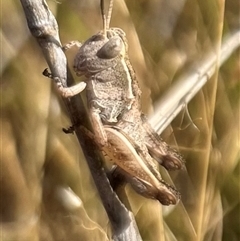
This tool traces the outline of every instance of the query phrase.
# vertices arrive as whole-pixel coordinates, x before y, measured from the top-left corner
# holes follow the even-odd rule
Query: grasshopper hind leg
[[[145,116],[143,114],[141,117],[142,119],[143,127],[145,131],[145,144],[147,147],[150,154],[154,159],[158,161],[159,164],[163,166],[168,170],[178,170],[183,168],[184,164],[183,158],[177,151],[173,149],[164,142],[161,138],[153,129],[147,121]]]
[[[130,175],[124,170],[118,166],[117,165],[108,173],[108,177],[112,186],[115,191],[118,187],[127,183],[130,184],[130,185],[135,192],[146,198],[158,200],[162,205],[165,205],[176,204],[181,198],[180,194],[175,188],[161,180],[161,188],[157,188],[153,186],[149,185],[149,183],[135,176]]]
[[[105,153],[117,166],[117,168],[123,176],[126,182],[130,183],[134,190],[141,195],[152,199],[156,199],[164,205],[176,204],[180,200],[180,195],[177,190],[173,187],[166,183],[162,180],[160,174],[156,175],[156,173],[154,170],[154,166],[149,166],[149,164],[145,158],[146,156],[141,154],[137,151],[129,140],[120,132],[113,128],[109,127],[105,129],[107,136],[108,141],[106,146],[102,149]]]

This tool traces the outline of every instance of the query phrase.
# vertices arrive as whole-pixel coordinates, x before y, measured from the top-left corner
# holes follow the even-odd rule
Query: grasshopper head
[[[80,48],[78,53],[75,58],[74,63],[74,69],[77,75],[84,75],[88,77],[94,75],[102,70],[110,68],[116,65],[121,59],[125,58],[128,47],[127,42],[124,31],[118,28],[109,28],[110,21],[112,10],[113,4],[113,0],[110,0],[109,8],[107,18],[104,11],[104,0],[100,0],[103,23],[103,30],[98,33],[87,40]]]
[[[98,34],[94,35],[85,42],[80,48],[74,60],[74,69],[77,75],[84,75],[88,77],[96,74],[97,73],[117,65],[121,59],[125,58],[127,50],[127,44],[125,38],[125,33],[121,29],[117,28],[111,28],[106,31],[106,36],[104,36],[104,31],[100,31]]]
[[[110,0],[109,8],[107,16],[105,15],[104,8],[104,0],[100,0],[103,23],[103,30],[98,33],[87,40],[80,48],[75,58],[74,63],[74,69],[77,75],[84,75],[87,77],[94,75],[99,72],[107,69],[117,65],[121,59],[125,58],[128,47],[127,42],[124,31],[118,28],[109,28],[110,21],[112,10],[113,4],[113,0]]]

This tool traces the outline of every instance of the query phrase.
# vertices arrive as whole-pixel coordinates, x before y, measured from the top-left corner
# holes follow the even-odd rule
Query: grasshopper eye
[[[104,59],[110,59],[114,58],[119,55],[119,54],[122,50],[123,46],[123,42],[122,41],[119,37],[115,36],[117,37],[112,37],[99,51],[98,49],[97,55],[99,58]]]

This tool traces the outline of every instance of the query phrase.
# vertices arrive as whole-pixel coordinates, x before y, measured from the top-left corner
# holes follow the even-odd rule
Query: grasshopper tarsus
[[[67,128],[62,128],[62,131],[66,134],[74,134],[75,130],[75,126],[73,125]]]
[[[44,74],[44,76],[52,79],[53,77],[51,73],[49,72],[48,68],[45,68],[42,73],[43,76]]]
[[[125,177],[124,176],[121,172],[120,168],[116,165],[114,165],[111,169],[111,170],[107,172],[107,176],[111,185],[114,191],[115,190],[120,186],[123,185],[126,181]]]
[[[66,52],[70,49],[75,46],[78,48],[79,48],[83,45],[78,41],[72,41],[68,43],[63,46],[62,47],[63,52]]]

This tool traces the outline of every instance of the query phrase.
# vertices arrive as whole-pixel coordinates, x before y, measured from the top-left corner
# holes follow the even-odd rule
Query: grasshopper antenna
[[[107,25],[106,21],[106,17],[104,9],[104,0],[101,0],[100,2],[100,6],[101,12],[103,23],[103,30],[105,38],[106,36],[106,30],[107,28],[106,23]]]
[[[108,11],[107,18],[105,14],[104,0],[100,0],[100,4],[101,12],[103,23],[103,30],[105,38],[106,36],[107,29],[109,29],[110,22],[112,13],[113,5],[113,0],[110,0]]]
[[[112,12],[113,6],[113,0],[110,0],[108,12],[106,21],[106,25],[107,29],[109,29]]]

